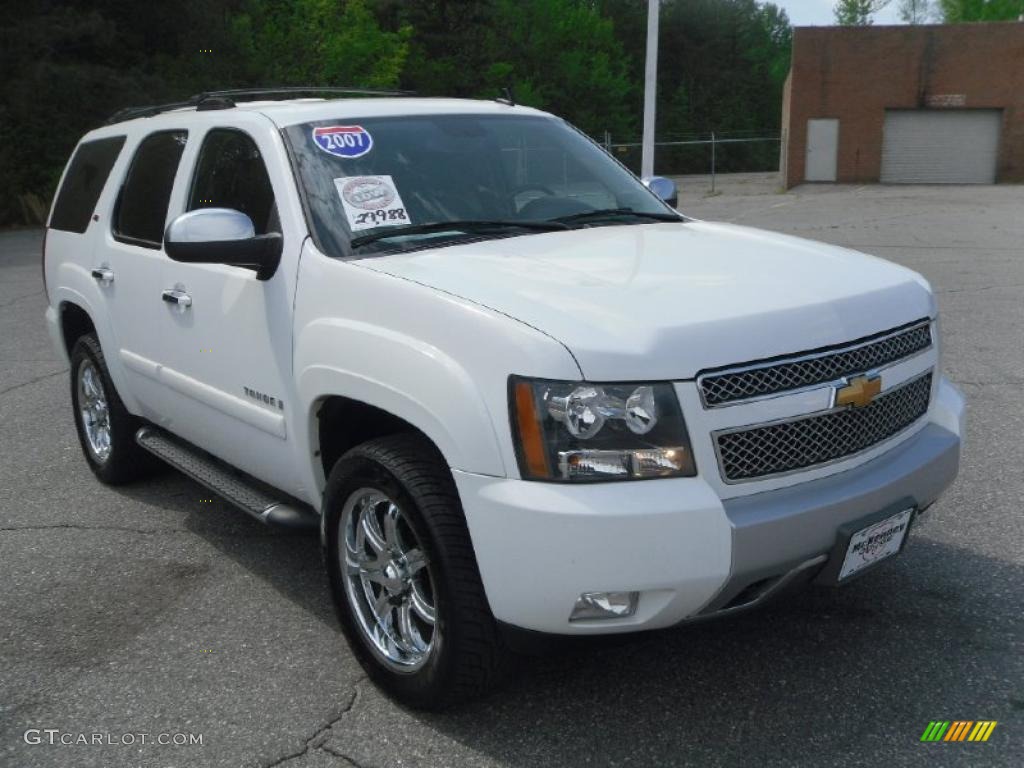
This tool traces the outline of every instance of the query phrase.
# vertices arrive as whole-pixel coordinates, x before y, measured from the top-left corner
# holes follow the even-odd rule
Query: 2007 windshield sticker
[[[318,147],[324,151],[335,156],[350,159],[360,157],[370,152],[373,146],[373,140],[371,134],[362,127],[357,125],[345,126],[321,126],[313,129],[312,136]]]
[[[354,232],[371,228],[409,224],[410,220],[401,197],[390,175],[345,177],[334,179],[350,228]]]

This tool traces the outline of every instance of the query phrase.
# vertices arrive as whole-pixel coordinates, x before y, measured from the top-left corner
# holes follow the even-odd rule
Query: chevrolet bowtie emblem
[[[848,381],[846,385],[835,389],[834,405],[838,407],[850,405],[857,407],[864,407],[870,404],[881,391],[882,381],[880,376],[869,377],[865,376],[859,376]]]

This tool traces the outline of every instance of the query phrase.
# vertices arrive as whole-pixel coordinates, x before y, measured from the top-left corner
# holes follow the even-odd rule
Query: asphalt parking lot
[[[728,620],[579,647],[527,662],[504,690],[460,712],[432,716],[402,710],[367,683],[339,633],[329,605],[316,539],[274,534],[171,471],[148,484],[110,490],[95,481],[80,454],[70,413],[67,374],[51,351],[44,327],[38,231],[0,233],[0,766],[198,768],[209,766],[631,766],[1021,766],[1024,757],[1024,187],[807,187],[781,195],[770,177],[719,180],[720,195],[706,197],[706,179],[684,179],[682,209],[694,216],[765,227],[861,249],[920,270],[934,285],[942,311],[946,370],[969,398],[969,427],[961,476],[954,488],[916,525],[904,556],[841,591],[806,590],[760,611]],[[26,744],[25,729],[54,729],[73,734],[202,734],[201,746]],[[918,740],[930,720],[998,720],[987,744],[923,744]]]

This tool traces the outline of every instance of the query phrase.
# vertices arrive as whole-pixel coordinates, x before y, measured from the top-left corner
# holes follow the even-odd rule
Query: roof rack
[[[191,100],[186,101],[176,102],[166,104],[137,107],[130,107],[119,110],[113,114],[107,119],[105,124],[109,125],[136,118],[153,116],[174,109],[198,106],[197,102]]]
[[[116,112],[106,121],[107,125],[135,118],[148,117],[172,110],[193,107],[200,111],[233,108],[236,104],[235,97],[271,96],[278,95],[293,96],[299,94],[315,94],[319,93],[349,96],[382,96],[393,97],[416,96],[414,91],[345,87],[290,86],[266,88],[241,88],[203,92],[195,95],[186,100],[158,105],[125,108]]]

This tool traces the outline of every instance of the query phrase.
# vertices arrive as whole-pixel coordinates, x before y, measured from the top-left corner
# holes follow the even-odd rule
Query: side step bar
[[[316,530],[319,526],[319,516],[309,508],[297,501],[288,501],[271,488],[179,438],[155,426],[147,425],[137,431],[135,439],[140,446],[219,495],[226,500],[264,523],[275,527]]]

